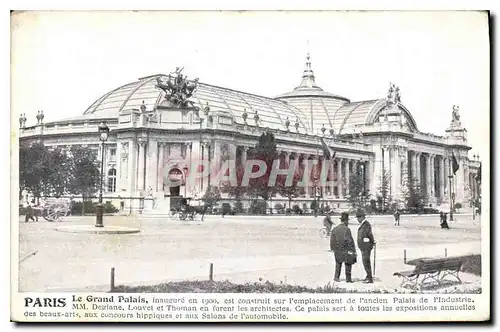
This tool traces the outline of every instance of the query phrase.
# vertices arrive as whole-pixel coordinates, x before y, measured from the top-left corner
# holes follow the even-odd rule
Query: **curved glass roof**
[[[275,99],[256,95],[199,82],[198,87],[191,98],[195,105],[202,108],[208,105],[213,112],[223,112],[231,115],[236,123],[244,124],[243,113],[248,113],[247,123],[251,125],[255,124],[254,119],[255,114],[259,115],[259,126],[282,130],[287,130],[285,123],[289,119],[291,130],[298,121],[300,132],[317,135],[322,134],[321,128],[325,128],[328,135],[330,128],[341,134],[355,125],[373,123],[377,114],[384,108],[387,103],[386,99],[379,99],[356,102],[351,102],[346,98],[334,95],[324,91],[316,85],[314,75],[308,55],[305,69],[302,78],[301,84],[291,92],[277,97]],[[81,116],[60,121],[116,118],[122,110],[140,109],[143,102],[150,111],[163,101],[164,92],[156,87],[158,77],[167,75],[159,74],[141,78],[136,81],[121,86],[105,94],[95,101]],[[416,129],[414,120],[409,111],[400,104],[400,108],[407,114]]]
[[[281,101],[203,83],[199,83],[198,87],[191,98],[195,105],[202,107],[209,106],[212,111],[228,112],[232,115],[235,122],[244,124],[243,113],[248,112],[247,124],[254,124],[253,118],[256,112],[259,116],[260,126],[267,127],[274,129],[286,130],[285,122],[288,118],[292,126],[297,120],[299,124],[299,131],[310,133],[311,129],[307,117],[298,109]],[[153,108],[161,102],[164,94],[162,90],[156,88],[157,77],[166,75],[155,75],[143,78],[135,82],[124,85],[104,95],[94,102],[84,113],[86,117],[92,114],[113,114],[117,117],[119,112],[130,109],[139,109],[143,101],[148,108]]]

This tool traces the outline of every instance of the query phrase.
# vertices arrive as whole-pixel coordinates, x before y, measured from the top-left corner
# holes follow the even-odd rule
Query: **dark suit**
[[[374,237],[373,236],[371,224],[365,219],[361,224],[358,230],[357,237],[357,243],[360,250],[362,254],[362,259],[363,265],[367,275],[366,278],[370,280],[373,279],[371,267],[371,251],[375,243]]]
[[[335,280],[339,280],[342,266],[342,262],[346,264],[346,281],[351,281],[351,276],[352,264],[356,262],[354,257],[353,261],[353,256],[356,252],[354,241],[350,229],[344,223],[340,223],[340,224],[333,228],[330,238],[330,249],[334,252],[336,264],[335,271]]]

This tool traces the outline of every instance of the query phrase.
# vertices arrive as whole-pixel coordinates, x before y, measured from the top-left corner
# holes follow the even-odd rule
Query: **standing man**
[[[398,209],[397,208],[394,214],[394,225],[395,225],[399,226],[400,224],[400,214]]]
[[[356,250],[353,238],[350,230],[348,227],[348,222],[349,216],[347,212],[342,212],[340,219],[341,223],[332,230],[330,240],[330,248],[334,253],[336,263],[334,281],[339,282],[342,267],[342,263],[345,263],[346,283],[352,283],[351,274],[353,264],[356,263]]]
[[[359,223],[361,224],[358,230],[357,237],[357,243],[360,250],[362,254],[362,260],[364,268],[366,272],[366,278],[362,281],[365,283],[373,283],[373,279],[371,265],[371,252],[376,242],[375,241],[373,236],[372,229],[371,225],[366,218],[365,210],[359,208],[356,213],[356,217]]]

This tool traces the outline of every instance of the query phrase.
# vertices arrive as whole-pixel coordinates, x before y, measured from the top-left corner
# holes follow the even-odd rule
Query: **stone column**
[[[398,147],[393,150],[393,154],[392,175],[391,174],[392,181],[392,194],[393,198],[398,198],[400,193],[401,173],[401,163],[400,158],[399,151]]]
[[[146,179],[145,190],[149,193],[150,189],[154,193],[158,191],[157,187],[158,171],[158,142],[155,140],[150,140],[147,145],[146,158],[145,163],[146,161],[145,171]]]
[[[431,192],[433,193],[432,196],[434,199],[436,196],[436,192],[435,188],[436,180],[435,168],[436,162],[436,156],[437,155],[433,154],[431,156]]]
[[[343,192],[343,182],[342,177],[343,179],[342,172],[342,160],[341,158],[337,158],[337,174],[336,172],[337,180],[337,196],[340,200],[341,199],[344,197]]]
[[[450,176],[449,167],[449,159],[446,157],[443,158],[444,170],[444,189],[445,191],[444,196],[444,200],[447,202],[449,202],[450,195],[449,180],[449,174]]]
[[[457,171],[455,175],[456,181],[456,188],[455,186],[456,194],[456,198],[455,203],[460,202],[462,204],[465,198],[465,189],[464,168],[464,164],[462,156],[456,155],[457,161],[459,165],[459,169]]]
[[[431,198],[431,157],[430,153],[425,155],[426,159],[426,174],[425,189],[426,195],[429,201]]]
[[[146,142],[138,142],[138,153],[139,151],[138,160],[138,174],[137,185],[137,189],[140,193],[144,191],[145,177],[145,150]]]
[[[335,185],[334,179],[335,173],[335,163],[337,159],[332,159],[331,158],[329,167],[330,167],[329,171],[330,175],[329,180],[331,182],[330,185],[330,195],[333,199],[334,195]]]
[[[248,148],[246,147],[242,147],[241,161],[242,165],[246,165],[245,164],[247,160],[247,154]]]
[[[116,173],[116,191],[119,192],[120,192],[121,186],[121,181],[120,181],[122,177],[121,166],[121,160],[122,144],[118,141],[117,140],[116,147],[116,157],[115,155],[116,161],[116,167],[115,165]]]
[[[441,200],[441,202],[444,198],[444,192],[446,179],[444,174],[444,158],[441,154],[441,156],[439,156],[439,196]]]
[[[345,159],[345,188],[346,196],[349,195],[349,191],[350,175],[350,161],[349,159]]]
[[[128,152],[128,165],[127,169],[128,171],[128,191],[132,197],[137,190],[136,182],[137,178],[137,157],[138,145],[135,140],[130,140],[128,144],[129,151]]]
[[[237,146],[234,144],[229,144],[229,146],[230,160],[235,162],[235,166],[237,163]]]
[[[158,164],[157,185],[157,191],[162,192],[164,191],[164,155],[165,143],[161,142],[158,142]]]
[[[422,180],[422,171],[421,158],[422,154],[421,152],[417,152],[415,157],[416,159],[416,178],[419,184],[421,185],[423,181]]]
[[[416,153],[415,151],[411,151],[411,179],[413,183],[417,178],[417,166],[416,157]]]

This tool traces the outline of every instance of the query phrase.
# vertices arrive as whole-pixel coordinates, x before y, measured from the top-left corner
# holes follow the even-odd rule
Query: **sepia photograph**
[[[352,321],[361,314],[372,321],[478,321],[490,318],[490,16],[485,11],[15,11],[11,12],[11,243],[11,319],[17,321]]]

